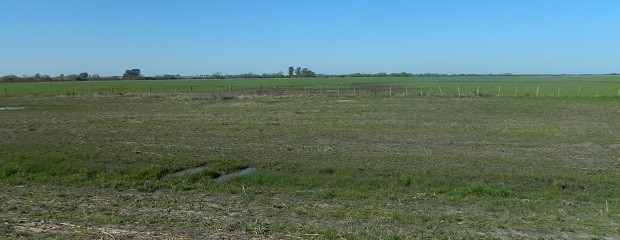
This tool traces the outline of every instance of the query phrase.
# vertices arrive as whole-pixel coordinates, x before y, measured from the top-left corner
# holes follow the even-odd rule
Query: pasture
[[[8,93],[0,93],[0,107],[17,107],[0,110],[0,234],[10,238],[223,238],[377,239],[462,238],[547,238],[620,239],[620,97],[616,96],[620,83],[617,77],[589,77],[491,77],[487,78],[461,77],[397,79],[393,78],[198,80],[0,84]],[[261,95],[247,94],[257,86],[296,88],[302,92]],[[244,176],[236,175],[218,183],[213,178],[249,167],[256,169]],[[233,86],[233,93],[225,99],[213,93],[213,87]],[[366,87],[381,86],[381,93],[347,91]],[[181,86],[207,88],[207,92],[179,90]],[[175,174],[196,167],[204,167],[205,171]],[[100,91],[109,88],[126,89],[120,93]],[[498,86],[512,90],[498,95]],[[324,92],[316,89],[335,89],[342,92]],[[532,95],[538,86],[545,91]],[[177,86],[176,94],[166,86]],[[516,86],[517,97],[510,95]]]
[[[566,97],[605,97],[620,96],[620,76],[595,76],[447,76],[427,77],[341,78],[300,78],[268,79],[233,79],[211,80],[162,80],[79,82],[46,82],[24,83],[9,83],[0,85],[0,95],[40,95],[77,94],[157,93],[208,93],[212,94],[229,93],[240,95],[255,94],[287,94],[332,93],[355,94],[370,93],[384,95],[396,94],[407,95],[440,96],[497,96],[516,97],[543,96]]]

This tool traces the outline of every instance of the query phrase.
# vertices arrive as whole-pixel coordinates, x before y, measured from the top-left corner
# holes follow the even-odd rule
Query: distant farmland
[[[0,84],[0,235],[10,238],[59,239],[185,238],[370,239],[486,238],[491,239],[616,239],[620,238],[620,112],[620,77],[600,76],[530,77],[486,77],[348,78],[130,81]]]
[[[620,96],[620,76],[442,76],[433,77],[335,78],[303,78],[281,79],[234,79],[212,80],[147,80],[141,81],[59,82],[11,83],[0,84],[0,95],[65,94],[157,93],[187,93],[191,92],[200,93],[268,94],[273,93],[295,94],[306,93],[341,93],[345,94],[362,93],[368,93],[389,94],[390,90],[395,94],[434,96],[503,96],[508,97],[541,96],[565,96],[602,97]]]

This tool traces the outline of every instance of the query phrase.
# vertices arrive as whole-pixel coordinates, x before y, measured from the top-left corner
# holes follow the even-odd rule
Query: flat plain
[[[152,93],[129,91],[123,93],[69,92],[66,87],[44,93],[48,83],[0,85],[0,87],[27,89],[23,94],[0,94],[0,107],[17,107],[0,110],[0,235],[10,238],[106,238],[231,238],[374,239],[463,238],[520,239],[525,238],[620,239],[620,98],[614,95],[619,84],[617,77],[609,80],[527,82],[529,95],[511,96],[495,94],[497,81],[481,82],[443,81],[446,90],[458,88],[470,94],[419,94],[423,87],[437,89],[437,83],[356,81],[328,86],[411,86],[394,94],[355,93],[254,95],[244,94],[219,95],[212,92]],[[253,87],[270,84],[254,78],[252,84],[225,80],[216,82],[184,80],[189,86],[196,83]],[[220,183],[215,182],[214,177],[251,166],[257,170],[245,176],[234,176]],[[583,86],[584,95],[554,95],[558,86],[571,89]],[[550,90],[538,98],[531,94],[536,85],[548,86]],[[205,165],[205,171],[179,175],[168,174]],[[142,89],[171,82],[149,81]],[[311,84],[286,82],[280,85],[298,87]],[[91,84],[138,84],[133,82],[100,82]],[[487,94],[472,94],[480,84]],[[505,80],[506,89],[519,84]]]

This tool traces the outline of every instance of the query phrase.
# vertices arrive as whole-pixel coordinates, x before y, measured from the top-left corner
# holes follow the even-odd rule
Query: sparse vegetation
[[[21,106],[26,108],[0,111],[0,234],[12,238],[110,238],[132,237],[155,238],[185,237],[192,238],[393,238],[619,238],[620,210],[619,185],[620,99],[610,94],[606,97],[498,97],[490,92],[488,97],[458,97],[452,88],[471,93],[480,85],[486,93],[501,81],[502,86],[521,84],[504,79],[484,79],[480,82],[464,81],[467,77],[388,80],[382,86],[442,86],[448,96],[409,94],[375,95],[364,93],[262,96],[235,97],[224,100],[207,94],[166,94],[125,91],[122,95],[89,93],[83,89],[133,86],[142,88],[166,86],[170,81],[138,81],[77,83],[73,85],[37,83],[0,85],[16,90],[15,94],[0,95],[0,106]],[[613,93],[619,82],[613,77],[593,77],[584,82],[570,78],[562,82],[546,79],[542,82],[524,82],[530,86],[582,86],[581,94],[597,91]],[[311,81],[328,86],[361,86],[367,83],[345,79],[316,79],[259,80],[263,86],[302,86]],[[231,86],[240,88],[254,86],[257,80],[196,81],[173,81],[186,86]],[[256,172],[215,185],[213,179],[217,174],[245,167],[257,167]],[[164,178],[165,174],[206,164],[210,171]],[[24,90],[49,88],[68,93],[75,87],[77,94],[17,94]]]

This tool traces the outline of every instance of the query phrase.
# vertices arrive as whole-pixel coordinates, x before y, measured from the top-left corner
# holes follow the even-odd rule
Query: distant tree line
[[[32,76],[27,76],[25,75],[20,77],[15,75],[8,75],[0,77],[0,83],[5,82],[52,82],[75,81],[99,81],[118,80],[122,78],[118,76],[109,76],[103,77],[96,74],[90,75],[85,72],[78,74],[71,74],[67,75],[61,74],[57,76],[53,77],[46,75],[36,74]]]
[[[553,75],[557,76],[568,75],[597,75],[595,74],[514,74],[510,73],[492,74],[447,74],[431,73],[415,74],[406,72],[388,73],[363,73],[341,74],[318,74],[307,68],[289,66],[287,74],[285,74],[281,71],[276,73],[267,73],[257,74],[253,73],[231,74],[223,74],[219,72],[208,74],[193,76],[185,76],[168,74],[152,76],[143,76],[140,69],[127,69],[122,76],[100,76],[96,74],[90,76],[87,72],[65,75],[63,74],[53,77],[46,75],[36,74],[32,76],[25,76],[8,75],[0,77],[0,83],[19,82],[51,82],[74,81],[99,81],[122,80],[150,80],[173,79],[231,79],[254,78],[302,78],[325,77],[331,77],[335,78],[344,77],[423,77],[446,76],[540,76],[549,76]],[[602,75],[618,75],[617,73],[599,74]]]

